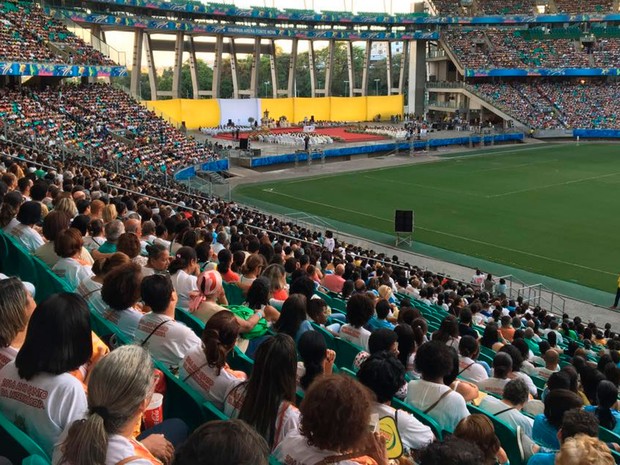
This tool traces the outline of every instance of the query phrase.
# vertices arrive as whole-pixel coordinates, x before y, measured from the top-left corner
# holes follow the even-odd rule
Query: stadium
[[[616,410],[620,380],[620,253],[616,249],[620,122],[620,2],[616,0],[464,0],[272,2],[163,0],[1,0],[0,13],[0,465],[188,465],[587,464],[620,464],[620,413]]]

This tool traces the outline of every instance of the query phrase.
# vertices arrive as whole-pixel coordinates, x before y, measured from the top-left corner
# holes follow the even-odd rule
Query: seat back
[[[502,420],[471,404],[467,404],[467,408],[471,414],[479,414],[484,415],[490,419],[493,424],[495,431],[495,433],[508,457],[511,465],[524,465],[523,459],[518,445],[517,432],[510,426]]]
[[[15,464],[17,464],[31,456],[35,456],[36,458],[31,459],[31,463],[50,465],[50,460],[48,456],[34,440],[10,421],[6,416],[0,413],[0,455],[5,456]]]
[[[311,324],[314,330],[320,333],[323,337],[325,341],[327,348],[332,350],[336,350],[336,347],[335,338],[328,330],[317,324],[313,322]]]
[[[229,305],[240,305],[244,303],[245,297],[241,288],[234,283],[228,283],[224,282],[222,283],[226,296]]]
[[[336,360],[335,362],[338,367],[351,369],[353,367],[353,363],[356,357],[363,349],[350,342],[340,338],[334,338],[336,350]]]
[[[405,411],[411,414],[419,421],[425,425],[430,427],[435,436],[439,441],[443,440],[443,432],[441,428],[437,422],[432,418],[420,410],[413,406],[396,398],[393,398],[392,403],[392,407],[401,410]]]

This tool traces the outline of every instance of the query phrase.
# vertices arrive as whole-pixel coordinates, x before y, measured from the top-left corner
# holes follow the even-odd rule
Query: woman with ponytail
[[[182,247],[174,254],[173,259],[168,268],[170,273],[173,285],[178,295],[178,307],[186,310],[189,308],[190,294],[197,289],[197,278],[200,272],[200,268],[197,261],[197,255],[195,249],[188,247]]]
[[[598,419],[601,426],[617,434],[620,434],[620,413],[615,407],[618,397],[618,389],[611,381],[606,380],[599,382],[597,389],[597,394],[598,406],[586,406],[584,410],[594,413]]]
[[[100,465],[126,463],[133,465],[159,465],[163,464],[143,444],[134,438],[133,434],[151,400],[154,384],[152,363],[149,354],[141,347],[130,345],[116,349],[98,363],[93,370],[90,377],[87,397],[88,407],[86,418],[74,422],[62,435],[54,451],[53,465]],[[169,460],[174,452],[173,445],[165,440],[165,446],[158,448],[161,458]]]
[[[300,337],[297,348],[302,361],[297,363],[297,370],[298,384],[304,391],[308,389],[314,379],[323,374],[331,374],[333,369],[336,354],[333,350],[329,350],[322,335],[316,331],[307,331]]]
[[[233,350],[239,335],[240,327],[237,317],[231,312],[227,310],[221,310],[211,317],[206,324],[202,336],[202,345],[197,346],[186,355],[180,365],[179,378],[201,393],[206,399],[212,402],[218,409],[223,410],[225,398],[234,387],[247,379],[245,373],[231,370],[226,363],[227,355]]]

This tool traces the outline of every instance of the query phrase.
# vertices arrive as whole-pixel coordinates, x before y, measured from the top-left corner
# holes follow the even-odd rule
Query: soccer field
[[[471,256],[612,292],[620,269],[620,249],[617,244],[620,227],[620,145],[580,144],[529,148],[522,147],[493,154],[454,156],[438,162],[343,174],[248,185],[236,188],[235,194],[299,211],[381,232],[392,233],[394,209],[412,209],[416,212],[414,240]]]

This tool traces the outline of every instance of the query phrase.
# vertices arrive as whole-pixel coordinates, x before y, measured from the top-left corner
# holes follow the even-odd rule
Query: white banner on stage
[[[245,126],[249,126],[248,119],[251,117],[260,124],[260,99],[219,99],[220,111],[220,125],[226,125],[230,119],[236,125]]]

